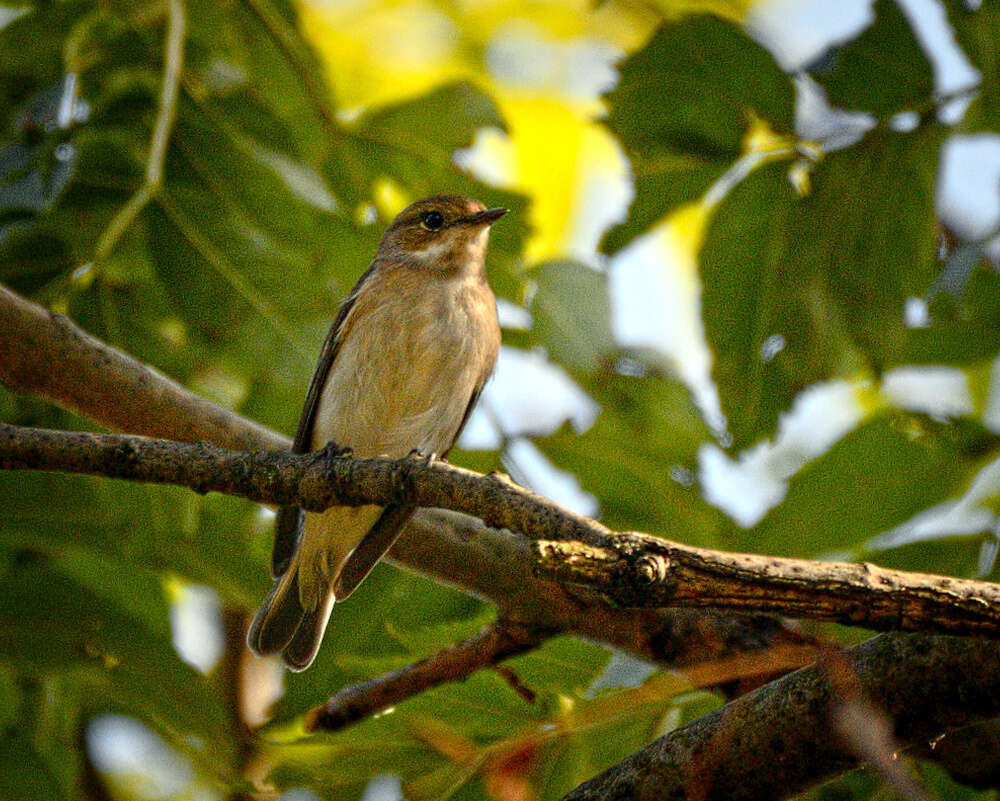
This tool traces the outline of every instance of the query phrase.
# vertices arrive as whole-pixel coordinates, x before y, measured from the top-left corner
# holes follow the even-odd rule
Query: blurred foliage
[[[975,242],[938,250],[935,209],[939,149],[948,132],[1000,131],[997,3],[971,13],[960,0],[945,3],[956,40],[983,78],[966,115],[950,130],[937,121],[933,71],[897,5],[878,0],[873,26],[820,61],[810,73],[835,105],[873,114],[873,126],[847,145],[796,141],[796,85],[738,23],[752,7],[740,2],[582,2],[292,4],[278,0],[179,3],[66,0],[36,3],[0,31],[0,282],[74,319],[79,325],[212,398],[276,429],[292,432],[318,347],[339,301],[363,269],[386,222],[404,202],[435,192],[461,192],[513,210],[490,241],[489,272],[496,293],[533,316],[528,329],[504,332],[509,345],[542,351],[601,407],[588,430],[531,431],[541,452],[597,499],[604,522],[701,545],[807,557],[863,557],[894,567],[960,575],[993,575],[988,527],[873,549],[871,539],[963,494],[995,510],[1000,489],[986,481],[999,449],[985,417],[1000,334],[1000,280]],[[97,796],[84,749],[86,724],[105,711],[136,717],[190,761],[198,785],[224,793],[248,790],[249,776],[280,789],[306,785],[325,798],[357,798],[374,775],[396,774],[408,798],[555,798],[643,744],[719,703],[669,674],[655,673],[638,687],[615,687],[606,648],[565,636],[510,664],[537,700],[527,704],[498,673],[483,672],[339,734],[304,738],[297,718],[341,686],[399,667],[473,633],[493,616],[485,603],[383,565],[335,615],[315,667],[288,678],[271,723],[255,736],[242,730],[222,668],[204,675],[177,656],[168,615],[178,581],[208,585],[226,609],[245,614],[266,592],[269,521],[255,506],[238,500],[64,475],[0,474],[0,626],[0,799]],[[635,201],[600,244],[615,259],[683,214],[697,255],[704,334],[726,429],[710,423],[662,354],[619,346],[609,274],[578,262],[580,215],[620,164],[620,147],[634,176]],[[699,464],[707,448],[722,448],[741,461],[781,437],[781,420],[806,388],[836,379],[856,382],[859,423],[822,453],[792,454],[778,502],[747,530],[706,500]],[[903,410],[879,389],[887,370],[911,364],[947,365],[968,381],[971,409],[960,417]],[[86,429],[92,423],[0,389],[0,419],[30,425]],[[617,82],[573,93],[579,47],[620,50]],[[163,109],[166,40],[183,21],[183,49],[175,108]],[[854,775],[809,795],[863,800],[885,792],[869,775]],[[475,145],[497,168],[492,186],[454,154]],[[972,796],[930,769],[934,790],[942,799]],[[926,300],[928,324],[906,326],[903,307]],[[496,467],[503,453],[459,454],[471,465]],[[518,73],[529,51],[539,57],[533,86]],[[919,116],[905,131],[893,118],[909,110]]]
[[[884,118],[906,110],[927,110],[930,106],[934,87],[931,67],[900,7],[890,0],[878,0],[875,5],[876,21],[859,36],[835,54],[830,69],[817,72],[816,76],[823,86],[830,101],[839,107],[867,111]],[[883,79],[859,81],[858,76],[879,74]]]
[[[934,174],[942,132],[931,127],[907,135],[873,132],[864,141],[818,165],[812,176],[812,191],[806,198],[797,198],[785,175],[787,165],[766,166],[741,184],[723,201],[709,228],[701,257],[706,335],[715,356],[715,377],[736,447],[746,447],[775,425],[778,416],[804,387],[828,377],[868,371],[876,373],[901,362],[911,330],[905,326],[902,311],[906,299],[927,293],[938,273],[934,234]],[[784,339],[784,348],[774,359],[761,356],[766,340],[777,333]],[[879,186],[878,193],[858,193],[859,176]]]
[[[781,71],[770,55],[741,29],[714,17],[698,17],[664,24],[649,43],[620,66],[620,81],[607,99],[610,106],[607,123],[622,142],[634,171],[636,199],[630,207],[628,220],[608,234],[603,245],[610,252],[618,250],[677,205],[700,197],[730,166],[742,151],[743,141],[754,119],[760,120],[777,132],[792,133],[794,92],[791,80]]]

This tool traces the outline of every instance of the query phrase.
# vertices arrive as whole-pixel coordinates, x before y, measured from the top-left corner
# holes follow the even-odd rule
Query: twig
[[[429,689],[445,683],[464,679],[477,670],[536,648],[554,633],[520,625],[503,618],[486,626],[474,636],[418,662],[368,681],[345,688],[330,698],[325,704],[310,711],[305,718],[306,731],[326,730],[331,731],[340,729]]]
[[[654,742],[568,794],[563,801],[603,801],[628,798],[643,801],[683,801],[696,797],[705,801],[771,801],[793,795],[811,785],[857,766],[860,759],[838,738],[829,736],[830,713],[839,701],[824,667],[812,666],[783,677],[708,714]],[[845,652],[845,659],[866,697],[894,721],[895,736],[904,743],[919,743],[950,729],[1000,714],[1000,645],[991,641],[918,635],[880,636]],[[711,771],[701,771],[698,767],[707,756],[711,761]],[[699,787],[689,786],[690,777],[700,777]],[[712,748],[712,742],[726,742],[723,749]]]
[[[857,625],[878,630],[929,631],[1000,637],[1000,588],[998,584],[882,569],[875,566],[738,554],[691,547],[647,535],[615,533],[497,475],[487,476],[426,458],[352,458],[331,447],[309,454],[228,451],[206,443],[188,444],[121,435],[62,432],[0,425],[0,469],[26,469],[70,472],[190,487],[199,492],[217,491],[271,504],[296,504],[309,511],[321,511],[333,505],[398,504],[445,508],[479,517],[489,526],[512,529],[538,541],[539,569],[561,581],[580,584],[625,608],[692,606],[747,612],[765,612]]]
[[[99,265],[108,258],[121,237],[157,191],[162,183],[163,167],[176,113],[176,104],[180,79],[183,69],[184,46],[186,19],[183,0],[167,0],[167,30],[164,48],[164,62],[162,84],[157,115],[154,126],[143,184],[117,213],[102,233],[95,249],[94,261]]]
[[[213,675],[220,686],[230,724],[231,741],[234,745],[235,775],[246,775],[246,768],[255,756],[252,730],[243,713],[246,690],[242,661],[246,653],[245,640],[249,617],[244,611],[225,606],[222,610],[223,653]]]
[[[537,697],[536,693],[521,680],[513,669],[504,665],[496,664],[492,666],[495,673],[496,673],[507,682],[508,686],[527,703],[534,703]]]
[[[663,665],[682,666],[703,663],[802,639],[772,618],[731,616],[697,610],[637,610],[626,613],[577,588],[571,596],[561,584],[532,575],[533,557],[527,540],[504,530],[485,527],[479,519],[437,509],[422,509],[411,520],[389,554],[390,558],[438,580],[489,600],[511,618],[534,621],[539,627],[562,628],[625,650]],[[149,436],[188,441],[207,440],[224,447],[278,450],[290,449],[290,439],[224,408],[208,402],[146,365],[87,334],[62,315],[55,315],[0,286],[0,382],[15,391],[39,396],[111,428]]]

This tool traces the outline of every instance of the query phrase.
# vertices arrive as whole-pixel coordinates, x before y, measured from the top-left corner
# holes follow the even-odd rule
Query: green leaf
[[[876,18],[874,24],[853,41],[835,53],[832,67],[828,73],[814,76],[825,89],[831,102],[843,108],[867,111],[881,117],[908,110],[924,110],[929,107],[933,90],[933,74],[929,63],[913,33],[912,27],[894,0],[877,0],[874,7]]]
[[[653,738],[666,712],[677,710],[681,719],[692,700],[684,681],[663,673],[655,674],[640,688],[588,698],[584,693],[602,671],[609,657],[605,649],[564,636],[546,643],[540,650],[507,662],[522,683],[538,695],[530,705],[493,671],[480,670],[462,682],[450,684],[413,698],[386,714],[343,731],[270,747],[271,780],[281,786],[308,785],[324,798],[356,798],[369,779],[389,772],[403,780],[406,798],[483,798],[482,782],[511,771],[510,776],[526,782],[541,798],[557,798],[579,783],[615,763]]]
[[[23,104],[36,93],[50,88],[63,77],[62,61],[63,37],[85,14],[90,2],[67,2],[49,7],[42,14],[37,8],[13,20],[0,32],[0,117],[4,138],[8,135],[14,121],[23,109]]]
[[[22,799],[26,801],[50,801],[54,799],[71,797],[52,774],[48,765],[22,733],[15,730],[5,733],[0,743],[0,797],[7,799]]]
[[[849,358],[848,344],[836,330],[816,331],[810,309],[800,297],[810,286],[796,257],[799,251],[794,229],[797,200],[780,164],[761,169],[737,186],[718,208],[708,230],[700,260],[703,289],[703,315],[708,343],[713,353],[713,375],[735,448],[743,448],[771,430],[780,411],[788,408],[794,395],[810,383],[837,372],[839,360]],[[762,354],[766,342],[780,336],[784,344],[778,358],[766,361]],[[826,293],[814,302],[820,309],[834,301]]]
[[[979,559],[984,543],[989,541],[993,534],[985,534],[957,537],[943,537],[939,539],[917,541],[882,550],[862,549],[857,555],[858,560],[871,561],[887,568],[934,574],[996,581],[995,577],[979,576]]]
[[[348,600],[335,606],[316,662],[307,672],[287,676],[287,691],[275,706],[279,719],[301,714],[325,700],[338,688],[375,677],[388,668],[393,669],[428,656],[441,646],[440,630],[448,626],[456,635],[456,641],[471,636],[480,629],[487,614],[485,603],[457,591],[382,562]]]
[[[18,686],[16,672],[8,666],[0,665],[0,731],[14,728],[20,718],[23,693]]]
[[[743,448],[773,431],[779,413],[788,409],[795,394],[814,382],[867,370],[877,372],[906,360],[913,333],[904,326],[903,309],[908,297],[924,297],[939,274],[935,248],[934,180],[941,130],[928,126],[911,134],[873,133],[857,146],[831,154],[815,170],[811,195],[799,200],[786,180],[782,164],[763,167],[737,186],[716,210],[700,257],[706,335],[714,356],[713,372],[735,448]]]
[[[605,647],[573,637],[561,637],[547,641],[540,648],[503,663],[513,670],[521,683],[536,693],[559,694],[585,697],[587,690],[606,669],[611,654]]]
[[[942,758],[938,749],[941,744],[936,744],[934,761],[924,760],[919,763],[920,780],[924,788],[936,798],[952,801],[995,801],[997,794],[995,787],[995,754],[994,749],[998,734],[991,728],[993,724],[989,721],[960,730],[968,735],[967,742],[947,743],[948,756]]]
[[[533,320],[532,333],[534,341],[545,347],[553,360],[573,371],[593,371],[603,367],[616,350],[610,326],[610,304],[607,292],[607,275],[572,262],[548,262],[531,271],[537,286],[532,298],[531,311]]]
[[[855,799],[859,801],[880,801],[884,796],[886,791],[882,778],[873,771],[860,768],[845,773],[830,781],[796,796],[797,801],[846,801],[846,799]]]
[[[700,497],[695,481],[698,447],[712,439],[686,388],[674,380],[656,376],[637,377],[601,373],[583,387],[602,407],[596,422],[580,435],[565,426],[548,437],[534,440],[540,449],[559,467],[570,471],[579,478],[583,489],[598,497],[603,522],[613,528],[634,529],[661,534],[693,544],[707,545],[715,541],[715,534],[723,518]]]
[[[898,359],[902,363],[943,363],[970,365],[990,359],[996,355],[1000,341],[1000,275],[983,261],[980,254],[980,261],[963,285],[952,290],[933,292],[929,306],[929,326],[908,330],[903,351]]]
[[[975,424],[964,422],[945,424],[902,412],[880,415],[847,435],[825,454],[809,464],[791,479],[785,500],[752,530],[734,534],[733,549],[815,559],[831,553],[857,553],[869,539],[901,524],[933,504],[961,493],[988,453],[997,449],[995,440]]]
[[[78,798],[80,784],[85,781],[83,715],[80,700],[80,677],[72,671],[62,675],[50,674],[39,680],[22,675],[18,678],[21,701],[14,710],[18,722],[2,737],[5,744],[10,740],[11,750],[0,756],[0,763],[18,753],[21,760],[0,770],[0,776],[6,776],[11,783],[19,782],[26,787],[58,787],[53,797]],[[6,794],[6,788],[0,787],[0,798],[19,798],[16,794]]]
[[[113,560],[141,569],[170,573],[215,587],[226,600],[241,605],[253,605],[267,588],[265,536],[257,528],[255,506],[242,500],[215,495],[202,498],[187,490],[166,487],[140,486],[105,479],[48,474],[8,472],[0,476],[0,504],[5,510],[4,526],[0,527],[0,545],[57,554],[70,550]]]
[[[973,101],[962,122],[962,128],[967,131],[991,130],[995,132],[1000,131],[1000,52],[996,45],[996,32],[1000,27],[1000,6],[993,2],[984,2],[973,10],[965,0],[946,0],[945,5],[949,21],[959,45],[982,77]]]
[[[627,221],[609,232],[602,245],[604,252],[614,253],[672,209],[701,195],[741,154],[743,139],[756,116],[780,134],[793,132],[794,91],[792,83],[767,52],[738,27],[715,17],[705,16],[667,22],[644,48],[620,64],[620,83],[606,98],[610,107],[607,123],[620,140],[633,167],[636,194]]]
[[[434,163],[446,163],[454,150],[470,146],[474,132],[483,126],[507,130],[493,101],[470,84],[461,82],[434,89],[416,101],[407,101],[374,110],[362,116],[357,127],[357,135],[380,145],[390,144],[402,154],[425,157]],[[403,131],[419,131],[418,137],[403,137]]]
[[[32,677],[51,674],[68,678],[66,705],[60,714],[72,714],[75,707],[84,715],[110,710],[125,710],[151,724],[215,774],[224,776],[233,764],[235,742],[230,738],[229,716],[209,681],[180,660],[173,648],[166,601],[160,579],[147,571],[68,549],[60,557],[49,557],[27,550],[5,553],[2,565],[5,602],[0,614],[5,635],[0,646],[0,661]]]

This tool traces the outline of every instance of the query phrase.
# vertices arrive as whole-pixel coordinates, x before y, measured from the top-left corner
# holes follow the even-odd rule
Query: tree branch
[[[0,286],[0,382],[12,391],[34,395],[113,429],[186,442],[209,440],[223,447],[279,449],[290,448],[290,440],[192,393],[154,369],[88,335],[63,315],[56,315]]]
[[[539,574],[564,582],[583,584],[619,607],[711,607],[737,612],[771,613],[855,625],[879,631],[935,631],[942,633],[1000,636],[1000,584],[885,569],[869,563],[838,563],[725,552],[682,545],[664,539],[634,532],[612,534],[604,547],[597,548],[573,542],[535,540]]]
[[[201,493],[214,491],[276,505],[298,505],[309,511],[322,511],[334,505],[399,504],[451,509],[475,515],[492,527],[512,529],[531,536],[544,536],[602,545],[610,531],[594,520],[572,513],[496,473],[488,476],[416,455],[394,460],[379,457],[357,458],[330,446],[307,454],[293,454],[283,451],[231,451],[206,442],[188,443],[118,434],[55,431],[0,424],[0,469],[42,470],[102,476],[139,482],[184,486]]]
[[[654,742],[568,794],[563,801],[605,801],[624,798],[648,801],[732,799],[736,801],[768,801],[793,795],[811,785],[857,766],[859,761],[850,744],[831,735],[831,717],[842,702],[825,666],[817,665],[794,672],[732,702]],[[896,738],[905,743],[921,743],[947,730],[1000,714],[1000,645],[991,641],[920,635],[882,635],[843,653],[867,700],[893,720]]]
[[[799,645],[806,639],[771,616],[735,616],[695,609],[649,609],[625,610],[610,606],[606,600],[582,587],[571,587],[533,575],[534,554],[529,540],[512,532],[486,527],[480,519],[440,509],[421,509],[389,554],[401,563],[424,571],[443,583],[474,592],[494,603],[509,617],[544,628],[565,630],[619,647],[645,659],[674,667],[688,667],[730,658],[748,652],[758,652],[776,645]],[[765,664],[759,672],[747,675],[775,672]]]
[[[0,425],[0,468],[53,470],[191,487],[198,492],[217,491],[271,504],[295,504],[315,512],[334,505],[399,504],[445,508],[479,517],[489,526],[512,529],[538,541],[539,568],[555,579],[581,584],[606,596],[615,605],[630,608],[678,606],[709,607],[737,612],[764,612],[858,625],[877,630],[927,631],[1000,637],[1000,584],[880,569],[874,566],[738,554],[696,548],[638,533],[616,534],[594,521],[569,511],[497,474],[488,476],[418,456],[398,460],[348,457],[330,447],[308,454],[228,451],[207,443],[188,444],[121,435],[64,432]]]
[[[761,652],[777,643],[799,643],[801,638],[772,618],[727,616],[697,609],[644,609],[624,611],[609,604],[607,594],[541,577],[532,571],[539,554],[531,542],[510,532],[486,527],[479,519],[437,509],[423,509],[416,514],[390,553],[395,561],[493,601],[506,614],[541,627],[560,627],[668,665],[691,667],[691,675],[716,675],[712,662],[736,658],[748,651]],[[279,449],[288,447],[289,439],[200,398],[146,365],[84,333],[66,318],[52,314],[0,287],[0,382],[19,392],[37,395],[111,428],[187,441],[209,440],[223,447]],[[711,744],[720,719],[735,718],[733,708],[749,709],[738,717],[748,736],[727,760],[716,787],[739,766],[757,764],[758,755],[781,771],[755,774],[787,793],[856,764],[853,758],[831,764],[826,726],[816,724],[816,694],[807,692],[816,675],[813,668],[771,685],[671,735]],[[898,737],[917,740],[980,716],[996,715],[997,687],[982,685],[997,679],[996,665],[986,668],[978,658],[970,659],[969,648],[993,653],[994,645],[941,637],[893,635],[861,647],[874,649],[871,666],[896,672],[880,683],[884,693],[897,693],[897,701],[882,704],[887,712],[925,713],[926,734],[908,736],[905,725]],[[929,683],[922,655],[932,650],[949,668]],[[663,790],[663,797],[677,797],[676,770],[665,784],[653,776],[652,787]],[[785,749],[799,738],[804,742],[804,755],[791,759]],[[948,715],[936,714],[943,690],[949,693]],[[737,781],[750,792],[757,786],[745,776]],[[611,771],[580,790],[610,780]],[[787,722],[805,718],[805,724],[790,729]],[[670,767],[661,760],[660,774],[670,774]],[[865,690],[879,700],[867,678]],[[766,787],[756,797],[774,797]],[[774,673],[767,662],[759,670]],[[814,759],[818,739],[821,759]]]
[[[527,540],[506,530],[488,528],[478,519],[437,509],[422,509],[411,519],[389,554],[393,561],[492,602],[508,616],[546,628],[562,628],[626,650],[646,659],[673,666],[694,665],[732,657],[746,651],[760,651],[774,644],[801,642],[800,637],[777,621],[766,617],[736,617],[698,610],[644,610],[628,613],[609,606],[604,599],[577,589],[571,596],[561,584],[532,575],[533,556]],[[15,391],[38,396],[105,426],[142,435],[187,441],[207,440],[222,447],[276,450],[289,449],[290,439],[201,398],[135,358],[88,335],[64,316],[56,315],[0,286],[0,382]]]
[[[426,690],[439,685],[464,678],[483,667],[494,666],[500,661],[533,650],[555,632],[520,625],[506,618],[501,618],[485,627],[472,637],[411,665],[368,681],[347,687],[332,696],[325,704],[310,711],[306,716],[305,727],[307,731],[338,730]]]

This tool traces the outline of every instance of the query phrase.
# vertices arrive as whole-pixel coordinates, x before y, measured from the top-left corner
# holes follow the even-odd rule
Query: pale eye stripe
[[[429,244],[422,248],[411,251],[411,255],[424,261],[430,262],[438,260],[447,253],[450,245],[449,241],[443,241],[439,240]]]

